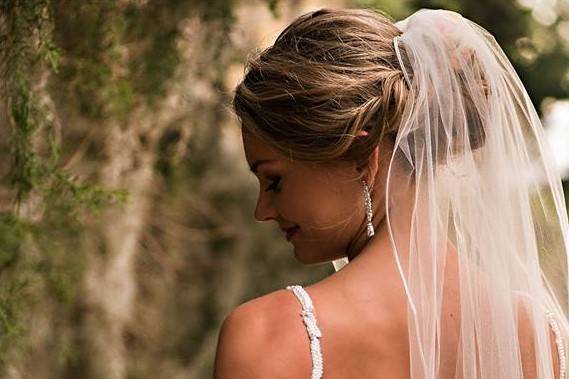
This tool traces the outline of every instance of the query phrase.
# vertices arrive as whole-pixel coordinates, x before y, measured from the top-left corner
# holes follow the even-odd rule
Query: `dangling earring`
[[[372,222],[372,205],[370,193],[367,184],[363,179],[362,182],[364,186],[364,196],[365,206],[367,221],[367,233],[368,237],[371,237],[375,235],[374,228]]]

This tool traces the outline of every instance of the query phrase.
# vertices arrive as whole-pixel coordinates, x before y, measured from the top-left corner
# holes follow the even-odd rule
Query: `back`
[[[393,377],[402,378],[409,377],[409,350],[406,317],[406,305],[403,291],[395,281],[390,281],[387,273],[383,293],[373,297],[365,296],[366,292],[361,285],[351,285],[341,280],[326,280],[305,288],[294,285],[310,299],[314,319],[321,334],[318,338],[311,338],[306,323],[301,316],[303,307],[300,300],[296,301],[296,315],[297,325],[292,332],[304,335],[304,355],[297,358],[302,361],[304,367],[312,367],[312,377],[309,370],[304,377],[318,378],[318,365],[312,348],[308,353],[306,348],[314,345],[313,340],[317,340],[320,346],[322,367],[326,378],[367,377]],[[444,290],[441,319],[441,356],[445,358],[440,363],[438,378],[463,378],[462,374],[456,370],[457,348],[460,332],[459,290],[452,278],[452,261],[447,267],[449,278]],[[519,333],[524,378],[537,378],[533,340],[534,336],[528,314],[524,312],[524,306],[519,306]],[[565,367],[563,361],[565,341],[556,333],[555,320],[550,318],[551,322],[549,332],[553,366],[556,378],[564,378]],[[362,294],[358,295],[353,290],[359,287]],[[295,297],[290,295],[288,309]]]
[[[385,253],[386,261],[378,261],[376,266],[363,255],[339,272],[305,288],[294,286],[255,299],[239,307],[245,316],[237,329],[239,339],[237,352],[254,349],[260,352],[252,358],[248,355],[246,365],[250,372],[262,370],[271,374],[259,377],[284,378],[324,378],[410,378],[410,370],[406,296],[397,272],[388,259],[389,255]],[[460,335],[460,326],[459,287],[456,278],[456,259],[450,258],[445,269],[446,276],[441,310],[440,363],[437,378],[464,378],[463,374],[457,370],[457,348]],[[519,298],[519,335],[524,378],[536,378],[535,354],[533,350],[533,335],[529,315],[525,311],[523,298]],[[557,348],[554,329],[550,327],[550,342],[555,379],[559,378],[560,366],[558,354],[564,350]],[[228,370],[228,376],[215,376],[221,378],[251,378],[250,374],[239,376]],[[322,371],[318,370],[316,358],[321,357]],[[314,347],[316,339],[319,345],[320,356]]]

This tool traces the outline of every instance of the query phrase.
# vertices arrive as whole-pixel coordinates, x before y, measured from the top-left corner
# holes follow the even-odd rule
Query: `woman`
[[[215,378],[457,378],[564,378],[566,367],[565,345],[568,334],[567,252],[569,229],[560,181],[545,145],[540,121],[518,77],[499,46],[485,30],[454,12],[422,9],[398,24],[370,10],[322,10],[303,15],[286,28],[271,46],[249,62],[246,75],[235,91],[234,107],[241,120],[246,158],[261,185],[255,216],[258,221],[275,221],[293,246],[296,259],[307,264],[333,261],[337,272],[312,286],[291,286],[243,304],[227,317],[220,333],[215,370]]]

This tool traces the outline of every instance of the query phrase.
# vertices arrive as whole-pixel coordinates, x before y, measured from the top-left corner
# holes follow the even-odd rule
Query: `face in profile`
[[[243,143],[246,159],[259,184],[258,196],[254,216],[257,221],[272,221],[282,232],[283,239],[288,238],[293,247],[296,258],[301,262],[306,264],[326,262],[344,257],[351,241],[361,228],[364,222],[363,211],[363,196],[361,183],[357,178],[356,164],[347,162],[326,165],[291,160],[262,140],[242,128]]]

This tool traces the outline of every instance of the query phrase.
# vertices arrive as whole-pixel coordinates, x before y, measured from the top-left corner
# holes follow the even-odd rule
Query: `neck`
[[[403,265],[407,260],[407,256],[411,222],[415,201],[415,194],[412,187],[409,187],[392,196],[390,203],[389,214],[389,226],[387,219],[387,213],[385,210],[385,196],[375,203],[372,221],[376,233],[371,238],[367,236],[365,221],[360,228],[359,238],[349,247],[347,257],[349,262],[368,259],[363,259],[363,256],[372,255],[377,255],[372,251],[381,251],[382,261],[386,258],[386,254],[391,259],[393,255],[390,253],[393,247],[391,242],[390,229],[397,237],[398,255]]]
[[[349,247],[347,254],[347,258],[350,263],[359,256],[367,248],[372,245],[376,245],[378,241],[387,237],[388,237],[386,221],[386,217],[384,215],[378,222],[374,222],[375,214],[373,219],[372,217],[372,223],[374,226],[374,236],[370,237],[367,236],[367,225],[364,225],[362,234],[361,232],[359,237],[354,244]]]

